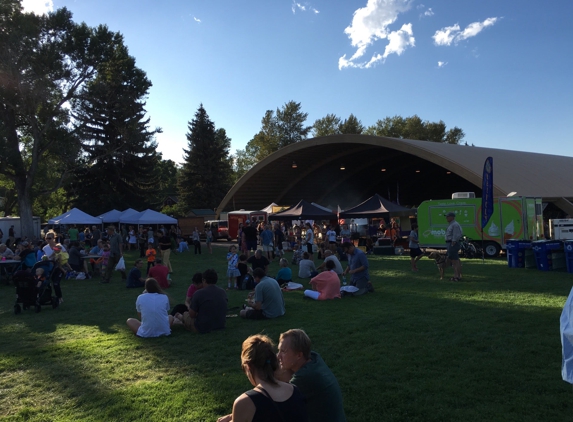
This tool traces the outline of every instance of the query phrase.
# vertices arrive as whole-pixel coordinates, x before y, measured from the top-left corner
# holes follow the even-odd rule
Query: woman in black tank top
[[[274,349],[274,345],[269,337],[262,335],[254,335],[247,338],[243,343],[241,358],[243,369],[249,380],[255,388],[244,393],[235,400],[233,407],[233,413],[219,418],[218,422],[281,422],[303,422],[308,420],[305,400],[299,390],[294,385],[276,380],[274,374],[279,365]]]

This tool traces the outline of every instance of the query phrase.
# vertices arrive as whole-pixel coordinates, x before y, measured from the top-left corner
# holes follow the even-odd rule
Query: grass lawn
[[[240,343],[251,333],[266,333],[277,342],[280,333],[290,328],[303,328],[340,382],[348,421],[567,421],[573,413],[572,387],[560,379],[561,351],[558,319],[573,282],[573,274],[507,268],[505,261],[463,261],[464,282],[440,281],[434,262],[424,258],[417,273],[409,272],[409,257],[369,256],[371,276],[376,292],[363,297],[323,302],[302,299],[302,292],[285,293],[287,315],[272,321],[248,321],[229,317],[225,331],[200,336],[176,328],[170,337],[143,340],[129,333],[124,320],[136,316],[135,301],[141,289],[126,289],[117,273],[111,284],[103,285],[96,280],[64,280],[62,288],[65,302],[57,311],[45,306],[38,315],[30,309],[17,316],[13,315],[14,287],[0,285],[0,421],[211,421],[230,411],[235,397],[251,387],[240,367]],[[172,255],[174,286],[167,291],[173,304],[182,303],[193,272],[215,267],[221,277],[219,286],[226,287],[225,241],[210,255]],[[229,308],[242,306],[247,292],[229,291]],[[136,256],[134,252],[127,255],[128,268]],[[278,272],[278,263],[271,264],[270,274]]]

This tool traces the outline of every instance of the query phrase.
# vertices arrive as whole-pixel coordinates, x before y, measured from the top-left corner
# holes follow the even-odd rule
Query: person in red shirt
[[[162,264],[162,260],[158,257],[155,262],[156,265],[150,268],[148,275],[151,278],[155,278],[159,284],[162,289],[170,287],[170,280],[168,280],[169,268]]]
[[[317,300],[325,300],[329,299],[340,298],[340,280],[335,271],[335,266],[334,262],[329,260],[325,263],[326,270],[310,280],[313,290],[304,290],[304,296]]]

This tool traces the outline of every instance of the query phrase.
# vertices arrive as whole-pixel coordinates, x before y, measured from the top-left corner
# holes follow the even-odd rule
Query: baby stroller
[[[42,306],[51,305],[54,310],[59,306],[59,301],[58,297],[52,295],[52,280],[57,277],[57,271],[54,262],[50,261],[39,261],[31,269],[21,270],[16,272],[13,277],[13,281],[16,287],[16,301],[14,307],[14,313],[17,314],[21,313],[22,309],[26,310],[33,306],[36,313],[40,312]],[[42,268],[44,271],[44,280],[38,289],[37,282],[34,277],[37,268]]]

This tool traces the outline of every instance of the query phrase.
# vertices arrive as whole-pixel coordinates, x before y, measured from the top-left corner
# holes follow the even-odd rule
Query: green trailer
[[[541,198],[515,196],[494,198],[494,211],[483,233],[485,256],[492,257],[497,256],[501,250],[506,248],[506,240],[527,240],[532,241],[544,238],[542,212],[542,202]],[[461,225],[464,235],[473,241],[481,245],[482,234],[481,225],[481,198],[431,200],[422,202],[417,210],[417,219],[419,227],[419,239],[421,247],[446,248],[445,235],[448,223],[445,217],[448,212],[454,212],[456,216],[456,221]]]

